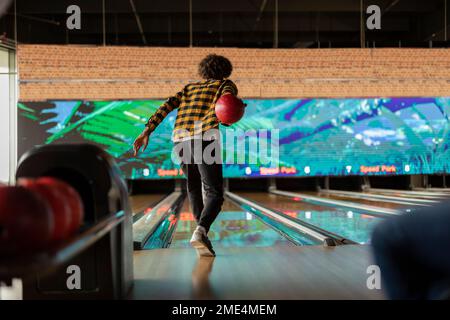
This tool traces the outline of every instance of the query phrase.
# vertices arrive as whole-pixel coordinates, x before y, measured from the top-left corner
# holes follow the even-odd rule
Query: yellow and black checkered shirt
[[[200,82],[187,84],[183,89],[174,96],[169,98],[149,119],[146,126],[152,131],[156,128],[171,111],[177,108],[178,112],[173,133],[173,141],[181,141],[190,138],[195,135],[200,135],[211,129],[217,128],[219,124],[214,108],[217,100],[222,94],[230,93],[237,95],[238,91],[236,85],[230,80],[208,80]]]

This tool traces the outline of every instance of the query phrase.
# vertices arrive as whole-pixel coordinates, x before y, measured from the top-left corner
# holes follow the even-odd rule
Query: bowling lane
[[[302,191],[298,193],[302,193],[313,196],[318,197],[334,200],[344,201],[356,203],[366,205],[374,206],[398,210],[404,210],[411,209],[416,207],[415,205],[411,205],[403,204],[398,203],[386,202],[381,199],[374,200],[362,199],[341,195],[327,193],[325,192],[304,192]],[[364,195],[364,193],[359,193],[360,195]]]
[[[158,202],[166,196],[168,196],[165,194],[144,194],[140,195],[129,196],[130,204],[133,214],[133,216],[146,210],[150,208],[151,209]]]
[[[255,216],[246,212],[231,202],[226,200],[223,205],[222,210],[209,231],[208,235],[214,247],[259,247],[282,246],[294,246],[291,242],[265,224]],[[183,205],[170,247],[171,248],[181,248],[190,247],[189,241],[196,226],[194,217],[189,207],[189,202],[186,200]]]
[[[378,218],[373,216],[360,213],[355,210],[348,210],[344,208],[325,206],[321,206],[299,201],[286,197],[268,193],[243,193],[241,192],[237,194],[250,200],[258,202],[265,206],[282,212],[292,217],[303,221],[329,231],[359,243],[369,243],[373,228],[384,218]]]

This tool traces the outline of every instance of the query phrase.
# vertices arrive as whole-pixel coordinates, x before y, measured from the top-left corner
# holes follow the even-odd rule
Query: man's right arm
[[[226,81],[222,89],[222,95],[228,94],[232,94],[236,96],[238,95],[238,90],[235,84],[230,80],[226,80]]]
[[[170,112],[179,107],[183,93],[183,91],[179,91],[175,96],[168,98],[165,103],[159,107],[159,108],[149,119],[143,132],[143,133],[148,135],[156,129],[156,128],[164,119]]]
[[[176,95],[170,98],[162,105],[159,108],[149,119],[144,129],[141,133],[135,140],[133,144],[134,154],[136,156],[141,148],[141,147],[145,150],[148,144],[149,136],[171,111],[179,107],[184,90],[179,92]]]

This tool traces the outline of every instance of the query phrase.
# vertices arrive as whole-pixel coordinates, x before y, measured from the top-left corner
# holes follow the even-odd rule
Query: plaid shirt
[[[186,85],[183,89],[174,96],[169,98],[149,119],[146,125],[152,133],[156,128],[171,111],[178,108],[178,112],[173,133],[173,141],[180,141],[191,137],[194,135],[199,135],[211,129],[218,128],[219,122],[216,116],[214,107],[216,102],[220,96],[226,93],[237,95],[238,91],[236,85],[230,80],[207,80],[201,82],[193,83]]]

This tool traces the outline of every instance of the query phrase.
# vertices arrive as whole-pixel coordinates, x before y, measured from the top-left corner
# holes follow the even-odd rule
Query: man
[[[181,167],[187,179],[187,189],[190,202],[197,225],[190,242],[200,256],[216,256],[207,234],[211,225],[219,213],[223,202],[223,186],[222,165],[221,161],[212,162],[203,160],[203,151],[212,143],[218,143],[214,139],[209,141],[203,137],[207,137],[211,131],[217,131],[219,123],[214,110],[215,103],[222,95],[229,94],[237,95],[238,91],[236,85],[231,81],[226,79],[232,74],[232,64],[228,59],[222,56],[212,54],[205,57],[199,64],[199,73],[203,80],[199,82],[189,84],[174,96],[168,99],[149,119],[145,129],[134,142],[134,151],[136,156],[142,146],[144,151],[148,144],[149,136],[162,121],[171,111],[177,108],[178,112],[173,133],[173,139],[176,149],[181,149],[183,153],[181,157]],[[202,183],[205,194],[204,201],[202,194]]]

